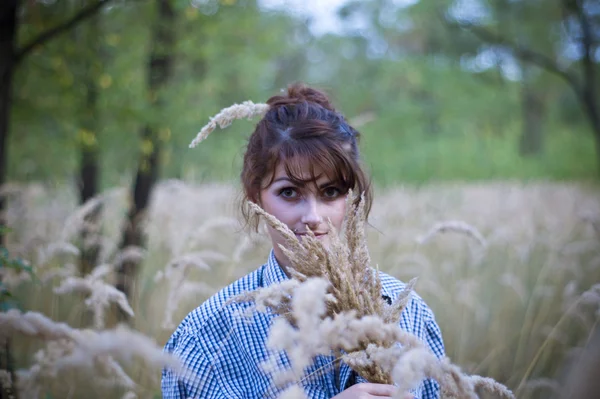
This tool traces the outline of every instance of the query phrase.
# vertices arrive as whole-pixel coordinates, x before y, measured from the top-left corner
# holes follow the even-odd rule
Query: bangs
[[[351,156],[345,148],[336,143],[325,143],[321,140],[308,140],[283,142],[270,161],[273,172],[269,186],[275,178],[275,168],[280,161],[288,177],[293,184],[301,186],[315,182],[324,175],[333,183],[345,192],[354,188],[358,179]]]

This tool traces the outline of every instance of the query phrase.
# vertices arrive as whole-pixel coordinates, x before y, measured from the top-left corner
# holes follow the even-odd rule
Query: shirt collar
[[[382,297],[387,303],[391,305],[391,304],[394,299],[393,293],[382,277],[383,277],[381,272],[377,269],[372,269],[375,271],[374,272],[378,273],[381,282],[382,288],[381,293]]]
[[[277,284],[289,279],[289,277],[285,274],[283,270],[277,261],[275,256],[273,248],[270,252],[267,262],[263,277],[264,279],[264,286],[271,286],[269,285]]]

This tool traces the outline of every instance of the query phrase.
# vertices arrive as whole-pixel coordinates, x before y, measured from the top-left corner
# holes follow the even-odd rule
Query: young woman
[[[367,215],[372,202],[372,195],[367,177],[361,167],[358,146],[359,135],[333,107],[324,93],[300,84],[288,87],[287,94],[269,98],[266,112],[249,139],[241,176],[245,198],[257,203],[288,226],[300,239],[310,229],[326,246],[329,240],[328,218],[339,232],[345,212],[345,197],[349,190],[365,193]],[[189,370],[188,374],[178,375],[170,370],[163,370],[162,389],[163,397],[168,399],[201,398],[268,398],[272,385],[269,377],[259,367],[267,356],[266,341],[272,316],[256,312],[248,321],[240,316],[251,304],[239,303],[224,305],[231,298],[246,291],[259,289],[288,279],[285,270],[291,265],[278,246],[285,243],[278,231],[268,228],[273,246],[266,263],[255,271],[226,287],[193,311],[184,319],[165,346],[165,350],[178,356]],[[318,356],[305,374],[318,370],[332,370],[328,372],[317,372],[302,385],[310,399],[391,397],[395,393],[393,385],[367,383],[344,363],[336,372],[329,366],[335,358],[331,356]],[[439,328],[430,309],[416,294],[402,313],[400,327],[418,336],[438,358],[444,356],[444,348]],[[402,290],[405,284],[381,272],[382,296],[391,303]],[[424,380],[413,396],[426,399],[439,397],[439,386],[434,380]],[[247,221],[256,226],[257,220],[246,215]]]

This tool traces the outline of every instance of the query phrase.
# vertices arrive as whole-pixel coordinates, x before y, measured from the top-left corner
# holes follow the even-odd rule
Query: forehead
[[[313,183],[320,185],[331,182],[347,189],[354,187],[356,183],[356,171],[352,162],[352,156],[340,146],[317,139],[297,142],[283,142],[280,147],[275,148],[264,160],[266,169],[261,182],[262,189],[270,186],[275,179],[286,178],[293,184],[300,186]]]
[[[282,178],[286,178],[297,183],[302,183],[319,182],[332,179],[321,166],[313,164],[307,159],[296,159],[290,162],[286,162],[286,160],[281,160],[276,164],[273,175],[273,180]]]

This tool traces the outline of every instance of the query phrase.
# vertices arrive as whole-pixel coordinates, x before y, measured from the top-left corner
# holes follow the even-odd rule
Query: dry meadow
[[[3,193],[9,200],[6,218],[12,229],[7,238],[10,254],[26,260],[36,273],[33,280],[26,274],[3,270],[3,282],[11,289],[22,312],[35,311],[47,317],[4,312],[0,325],[10,335],[23,397],[160,397],[160,367],[168,361],[159,351],[182,318],[217,290],[264,263],[271,245],[262,228],[251,234],[239,223],[238,188],[226,185],[194,185],[178,181],[163,181],[156,190],[146,219],[147,249],[132,248],[118,252],[119,232],[128,206],[125,188],[111,189],[85,207],[76,207],[74,190],[33,184],[6,186]],[[599,374],[598,362],[581,356],[591,351],[599,336],[600,304],[600,191],[597,186],[573,183],[533,183],[505,182],[409,186],[377,191],[367,231],[372,264],[406,282],[417,276],[415,291],[432,307],[443,334],[448,357],[466,372],[491,377],[511,388],[518,398],[559,397],[586,397],[584,389]],[[102,227],[92,239],[102,248],[97,269],[89,276],[78,276],[79,235],[87,211],[102,203]],[[136,295],[129,303],[112,285],[114,270],[124,259],[139,259],[143,265],[136,283]],[[113,328],[115,306],[132,315],[128,327]]]

